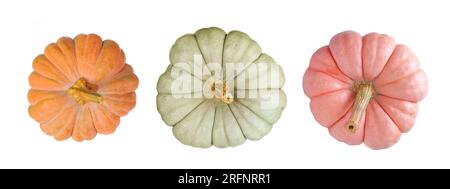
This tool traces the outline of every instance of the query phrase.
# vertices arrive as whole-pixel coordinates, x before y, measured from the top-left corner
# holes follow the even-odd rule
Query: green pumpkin
[[[285,79],[282,69],[270,56],[261,52],[260,46],[245,33],[238,31],[225,32],[219,28],[213,27],[198,30],[195,34],[187,34],[179,38],[172,47],[170,51],[170,64],[165,72],[160,76],[157,86],[158,93],[157,98],[157,108],[164,122],[173,128],[173,134],[182,143],[190,146],[206,148],[212,146],[221,147],[237,146],[244,143],[246,139],[259,140],[271,131],[273,124],[279,119],[286,104],[286,97],[282,89]]]

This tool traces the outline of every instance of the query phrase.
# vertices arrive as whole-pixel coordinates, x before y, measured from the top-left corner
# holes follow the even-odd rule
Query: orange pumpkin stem
[[[214,82],[213,83],[211,87],[211,90],[216,98],[227,104],[231,104],[234,100],[233,94],[231,93],[226,81],[222,80]]]
[[[354,133],[359,129],[360,121],[370,101],[374,95],[374,88],[372,84],[364,83],[358,83],[354,85],[354,89],[357,93],[355,99],[353,107],[351,116],[347,122],[344,126],[349,132]]]
[[[102,96],[99,94],[95,92],[95,86],[88,83],[82,78],[81,78],[75,82],[67,91],[75,100],[78,104],[83,105],[88,102],[100,103],[102,100]]]

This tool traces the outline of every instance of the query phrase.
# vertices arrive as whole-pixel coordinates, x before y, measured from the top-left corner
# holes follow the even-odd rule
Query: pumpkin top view
[[[64,140],[70,137],[77,141],[93,139],[97,133],[104,134],[109,134],[114,132],[120,121],[120,117],[125,115],[135,106],[136,100],[135,91],[138,85],[138,80],[130,65],[125,63],[125,54],[115,42],[111,40],[102,41],[100,37],[94,34],[85,35],[81,34],[72,39],[64,36],[55,43],[49,44],[45,49],[44,54],[38,55],[34,60],[32,65],[34,70],[29,77],[29,83],[31,87],[28,93],[29,109],[29,115],[40,124],[42,131],[58,140]]]
[[[221,147],[236,146],[244,143],[246,139],[257,140],[266,135],[271,129],[273,124],[279,119],[286,104],[286,97],[281,88],[284,83],[284,75],[282,70],[269,55],[262,53],[259,45],[246,34],[238,31],[225,32],[219,28],[214,27],[201,29],[194,33],[185,35],[176,40],[170,51],[170,64],[165,72],[160,76],[157,86],[158,93],[157,98],[157,107],[164,122],[168,125],[173,127],[173,135],[184,144],[204,148],[212,146]]]
[[[400,139],[401,133],[407,132],[413,127],[418,109],[417,102],[421,101],[426,95],[428,88],[426,74],[419,68],[419,61],[409,48],[404,45],[396,44],[392,38],[383,34],[371,33],[364,36],[352,31],[348,31],[337,34],[333,37],[328,45],[317,50],[312,56],[310,64],[303,77],[303,88],[306,95],[311,99],[310,108],[317,122],[328,128],[330,134],[338,140],[351,145],[364,144],[373,149],[381,149],[390,147]]]

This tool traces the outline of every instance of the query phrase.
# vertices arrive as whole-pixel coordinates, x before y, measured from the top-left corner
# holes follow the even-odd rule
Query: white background
[[[215,1],[208,0],[200,1],[95,1],[90,0],[58,1],[17,1],[0,1],[0,154],[0,168],[450,168],[449,84],[450,4],[445,1],[397,1],[387,0],[365,1],[316,1],[305,2],[297,1],[249,1],[237,0]],[[156,108],[156,81],[169,63],[168,55],[170,47],[179,36],[209,26],[216,26],[228,31],[236,29],[247,33],[260,44],[264,52],[268,53],[283,67],[287,79],[284,87],[288,102],[283,114],[270,133],[260,141],[248,141],[239,147],[223,149],[213,148],[199,149],[183,145],[174,138],[170,127],[165,126]],[[337,141],[329,135],[327,130],[315,121],[309,109],[309,100],[302,92],[302,77],[312,54],[317,48],[327,44],[333,35],[344,30],[354,30],[361,33],[376,32],[389,34],[399,43],[407,44],[421,60],[421,66],[429,76],[429,94],[419,105],[419,114],[414,128],[402,137],[396,145],[386,150],[373,151],[364,146],[348,146]],[[122,118],[119,127],[113,135],[99,135],[92,141],[79,143],[70,139],[60,143],[41,132],[38,123],[30,118],[27,112],[28,75],[32,72],[31,63],[35,56],[42,53],[46,45],[63,36],[73,37],[80,33],[97,33],[105,39],[114,39],[127,54],[127,62],[132,65],[141,82],[137,91],[137,105],[127,116]]]

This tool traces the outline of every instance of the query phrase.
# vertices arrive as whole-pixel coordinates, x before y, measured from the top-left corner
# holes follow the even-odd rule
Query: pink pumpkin
[[[404,45],[397,45],[391,37],[383,34],[371,33],[364,36],[352,31],[347,31],[335,35],[331,40],[329,45],[319,49],[313,54],[308,68],[305,73],[303,80],[303,88],[306,95],[311,99],[310,108],[316,120],[322,125],[328,128],[330,134],[339,141],[352,145],[357,145],[363,143],[373,149],[381,149],[390,147],[400,139],[401,134],[407,132],[413,127],[418,110],[417,103],[425,97],[428,89],[426,76],[419,66],[419,61],[409,48]]]

